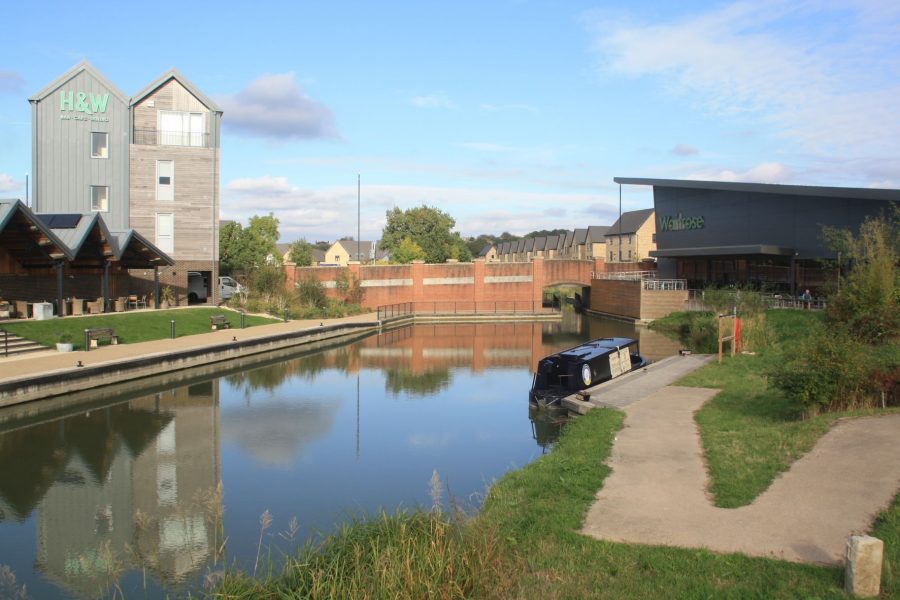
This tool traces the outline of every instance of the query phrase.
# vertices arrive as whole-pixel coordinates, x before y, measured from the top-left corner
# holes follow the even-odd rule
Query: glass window
[[[157,200],[168,201],[174,200],[174,161],[168,160],[159,160],[157,163]]]
[[[159,144],[164,145],[204,147],[204,114],[196,113],[169,111],[159,111]]]
[[[174,214],[170,213],[160,213],[156,215],[156,244],[159,249],[167,253],[172,253],[174,250]]]
[[[91,194],[91,210],[97,212],[104,212],[108,211],[108,202],[109,190],[108,186],[90,186]]]
[[[95,158],[108,159],[108,133],[104,132],[91,132],[91,157]]]

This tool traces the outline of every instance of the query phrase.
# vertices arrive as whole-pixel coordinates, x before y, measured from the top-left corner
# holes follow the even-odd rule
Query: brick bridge
[[[287,288],[293,290],[295,283],[309,277],[314,277],[323,283],[331,297],[338,294],[337,285],[341,272],[353,274],[361,283],[363,294],[362,305],[371,308],[390,304],[410,302],[443,304],[449,309],[451,304],[464,303],[478,311],[502,310],[533,311],[540,310],[544,288],[559,285],[574,285],[590,290],[592,274],[608,270],[602,258],[587,260],[534,258],[529,262],[507,263],[489,263],[477,258],[473,263],[426,264],[418,262],[406,265],[369,265],[351,264],[347,267],[307,267],[285,266]]]

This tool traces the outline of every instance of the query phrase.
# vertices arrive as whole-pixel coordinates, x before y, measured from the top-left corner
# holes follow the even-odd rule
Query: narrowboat
[[[529,396],[531,402],[544,406],[556,404],[562,398],[644,366],[648,363],[638,353],[638,341],[630,338],[615,337],[597,339],[543,358],[539,361]]]

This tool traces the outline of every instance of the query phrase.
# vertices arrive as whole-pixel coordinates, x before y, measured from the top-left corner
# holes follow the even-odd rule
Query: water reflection
[[[10,428],[0,434],[0,496],[14,519],[21,521],[35,515],[35,567],[45,578],[78,597],[93,597],[116,584],[124,572],[133,568],[152,572],[167,585],[176,585],[208,563],[216,547],[216,530],[221,527],[221,503],[215,500],[219,478],[217,384],[213,381],[201,385],[164,392],[51,421]]]
[[[67,412],[41,415],[40,404],[26,418],[0,418],[0,565],[9,564],[34,597],[92,597],[117,585],[129,595],[156,597],[196,587],[204,574],[228,552],[228,564],[246,565],[256,551],[258,515],[268,509],[276,517],[275,532],[294,514],[300,519],[300,540],[354,513],[429,502],[428,481],[436,468],[461,499],[479,495],[493,478],[534,458],[554,445],[563,421],[551,413],[534,413],[526,422],[527,393],[536,364],[544,356],[590,338],[617,335],[640,337],[646,355],[647,331],[566,313],[561,322],[420,325],[391,331],[323,352],[282,360],[177,387],[167,386],[94,402],[89,411],[74,404]]]

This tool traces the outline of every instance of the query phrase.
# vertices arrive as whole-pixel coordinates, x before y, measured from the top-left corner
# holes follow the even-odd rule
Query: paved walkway
[[[327,326],[345,323],[377,323],[377,313],[367,313],[338,319],[295,320],[251,327],[244,329],[225,329],[207,333],[131,344],[105,345],[87,352],[60,353],[55,350],[31,353],[6,358],[0,357],[0,384],[43,373],[58,372],[62,377],[67,371],[74,370],[76,361],[81,361],[85,367],[127,361],[137,358],[161,356],[174,352],[214,346],[236,339],[240,341],[256,339],[319,328],[322,323]],[[239,320],[236,313],[231,319],[233,324]]]
[[[778,558],[791,561],[830,564],[842,564],[849,535],[869,531],[876,514],[889,505],[900,486],[900,414],[841,420],[820,441],[749,506],[733,509],[715,508],[707,494],[707,479],[700,438],[693,414],[718,390],[682,387],[664,387],[625,407],[625,427],[618,433],[609,463],[613,470],[586,516],[583,532],[595,538],[634,543],[706,548],[717,551]]]

